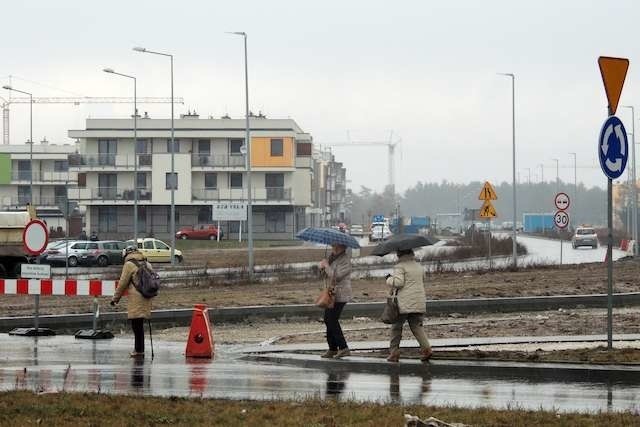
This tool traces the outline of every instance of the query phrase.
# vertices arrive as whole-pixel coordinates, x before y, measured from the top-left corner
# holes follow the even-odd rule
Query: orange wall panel
[[[292,137],[272,138],[275,139],[283,139],[283,156],[271,156],[271,137],[251,137],[251,163],[252,167],[294,167],[295,162],[294,151],[294,140]]]

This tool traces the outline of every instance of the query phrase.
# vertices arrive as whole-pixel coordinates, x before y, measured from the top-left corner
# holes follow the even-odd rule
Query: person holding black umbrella
[[[351,300],[352,294],[350,277],[351,273],[351,257],[345,245],[332,243],[332,252],[328,259],[323,259],[319,264],[319,268],[324,271],[327,276],[331,281],[335,298],[335,302],[333,306],[324,310],[324,322],[326,326],[326,337],[329,348],[321,357],[324,358],[340,358],[351,355],[345,339],[339,321],[340,316],[345,306]]]
[[[390,353],[387,362],[398,362],[400,357],[400,345],[404,323],[408,322],[410,329],[421,346],[421,361],[428,361],[433,354],[423,326],[424,317],[426,310],[426,296],[423,277],[424,272],[422,266],[415,259],[413,249],[398,249],[396,252],[398,256],[398,261],[394,268],[393,273],[387,276],[386,284],[391,288],[391,294],[396,293],[399,312],[399,318],[391,327]]]

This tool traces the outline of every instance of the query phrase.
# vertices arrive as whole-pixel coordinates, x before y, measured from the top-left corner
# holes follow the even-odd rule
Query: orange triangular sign
[[[599,57],[598,62],[605,88],[606,95],[608,99],[609,115],[615,115],[629,65],[629,60],[626,58],[604,57]]]
[[[480,210],[480,217],[483,218],[495,218],[497,215],[497,213],[493,205],[492,205],[490,200],[485,200]]]
[[[494,187],[492,186],[490,182],[486,181],[478,197],[479,200],[497,200],[497,194]]]

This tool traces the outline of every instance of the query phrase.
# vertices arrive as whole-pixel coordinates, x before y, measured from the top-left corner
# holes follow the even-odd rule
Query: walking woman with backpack
[[[134,352],[130,353],[130,357],[144,357],[145,353],[144,334],[144,320],[151,318],[152,298],[157,292],[157,274],[153,272],[151,265],[147,262],[145,256],[134,246],[128,246],[125,250],[125,257],[121,275],[118,286],[111,301],[111,305],[117,305],[126,290],[128,293],[128,299],[127,312],[135,338]],[[149,291],[148,288],[155,286],[155,293],[153,290]]]

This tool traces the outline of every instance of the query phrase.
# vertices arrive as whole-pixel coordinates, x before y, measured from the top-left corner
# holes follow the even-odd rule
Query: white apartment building
[[[77,173],[68,170],[68,155],[75,152],[75,144],[55,145],[44,141],[33,145],[33,165],[30,159],[30,144],[12,144],[0,145],[0,210],[25,210],[28,203],[35,205],[39,216],[46,220],[51,230],[60,233],[66,230],[65,209],[69,209],[67,202],[68,189],[76,187]],[[31,191],[31,181],[33,185],[33,195]]]
[[[193,113],[175,120],[174,168],[176,176],[171,180],[171,120],[165,119],[137,118],[137,142],[133,137],[133,119],[87,119],[85,129],[68,131],[69,136],[77,140],[77,151],[68,156],[69,169],[77,178],[77,187],[69,189],[69,198],[86,207],[85,222],[87,231],[95,231],[103,238],[131,239],[133,231],[133,203],[136,190],[138,195],[139,234],[165,238],[170,238],[170,222],[171,184],[175,181],[176,228],[212,222],[212,204],[220,202],[247,202],[246,159],[244,153],[245,119],[201,119]],[[308,225],[308,208],[312,208],[312,138],[291,119],[268,119],[261,116],[250,118],[251,138],[252,193],[254,235],[256,239],[292,239],[296,232]],[[238,232],[239,222],[222,223],[227,236]]]

